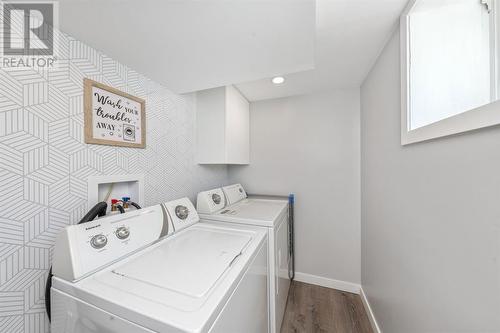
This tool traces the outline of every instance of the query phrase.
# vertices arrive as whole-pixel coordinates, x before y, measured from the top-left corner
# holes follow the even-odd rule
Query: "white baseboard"
[[[373,312],[363,289],[362,287],[360,290],[360,296],[362,300],[364,307],[370,321],[372,328],[375,333],[382,333],[382,332],[377,322]]]
[[[338,280],[317,276],[299,272],[295,272],[295,280],[302,282],[334,289],[357,294],[360,294],[361,287],[359,284]]]

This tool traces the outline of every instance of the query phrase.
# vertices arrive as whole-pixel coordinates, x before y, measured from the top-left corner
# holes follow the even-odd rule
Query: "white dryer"
[[[200,216],[203,220],[219,222],[223,225],[246,225],[257,226],[267,231],[269,243],[268,259],[269,267],[269,304],[270,332],[279,332],[282,324],[290,283],[289,275],[289,254],[288,245],[289,241],[288,234],[288,200],[254,198],[248,197],[243,187],[239,184],[238,184],[199,193],[197,199],[197,209]]]
[[[199,217],[188,198],[171,202],[66,228],[57,239],[54,256],[51,294],[52,310],[51,333],[70,333],[194,332],[266,332],[268,328],[267,287],[267,232],[255,227],[243,226],[226,227],[209,223],[199,223]]]

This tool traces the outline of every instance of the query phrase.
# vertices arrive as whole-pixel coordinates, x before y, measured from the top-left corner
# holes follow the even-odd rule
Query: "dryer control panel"
[[[241,184],[236,184],[232,185],[226,186],[222,188],[227,200],[228,205],[231,205],[236,203],[248,197],[247,196],[247,195]]]
[[[226,206],[226,201],[225,196],[221,188],[217,188],[209,191],[200,192],[197,197],[197,209],[198,213],[203,214],[211,214],[222,209]]]

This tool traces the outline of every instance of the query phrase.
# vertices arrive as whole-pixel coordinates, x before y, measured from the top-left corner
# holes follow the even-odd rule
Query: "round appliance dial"
[[[185,206],[181,205],[177,205],[175,209],[175,213],[178,218],[182,220],[184,220],[188,217],[189,213],[189,209]]]
[[[115,232],[117,238],[122,240],[126,239],[130,236],[130,232],[129,229],[123,226],[118,228],[117,228]]]
[[[219,204],[221,203],[221,196],[219,194],[215,193],[212,194],[212,199],[214,203],[218,205]]]
[[[101,234],[93,236],[90,242],[91,246],[96,249],[100,249],[104,247],[107,243],[107,237],[104,235]]]

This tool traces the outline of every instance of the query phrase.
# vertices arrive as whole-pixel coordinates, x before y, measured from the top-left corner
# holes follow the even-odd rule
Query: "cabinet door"
[[[225,117],[226,112],[225,107],[226,94],[225,87],[221,87],[197,92],[197,145],[196,149],[197,153],[197,162],[201,164],[226,164],[225,136]]]
[[[241,94],[237,89],[232,86],[228,86],[226,92],[226,135],[225,139],[226,149],[226,160],[228,164],[249,164],[249,103]]]

